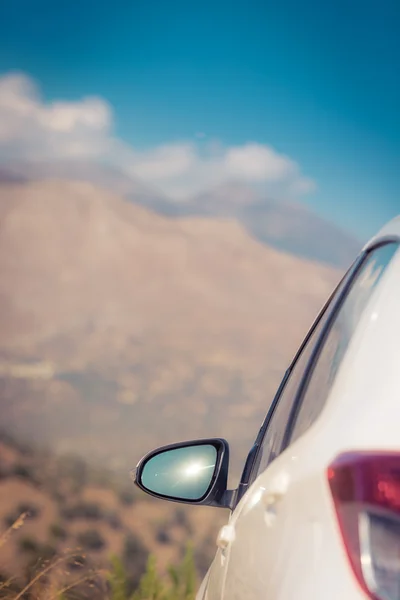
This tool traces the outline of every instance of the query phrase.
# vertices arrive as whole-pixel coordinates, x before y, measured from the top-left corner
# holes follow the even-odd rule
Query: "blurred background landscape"
[[[20,0],[0,6],[0,595],[17,594],[47,562],[64,555],[66,567],[55,576],[57,589],[93,570],[109,569],[114,554],[126,573],[129,591],[137,585],[151,554],[156,556],[158,573],[164,577],[170,564],[181,564],[190,541],[197,578],[204,575],[214,554],[217,530],[229,515],[209,508],[190,508],[151,499],[134,488],[128,474],[143,454],[156,446],[192,438],[224,436],[232,446],[230,485],[236,486],[246,457],[285,370],[320,308],[369,237],[400,211],[398,159],[400,155],[399,88],[398,84],[400,8],[388,0],[376,8],[357,2],[317,12],[313,2],[295,3],[246,7],[238,5],[188,6],[176,0],[171,3],[116,2],[100,8],[89,3],[57,5]],[[110,589],[80,585],[62,596],[104,598]]]

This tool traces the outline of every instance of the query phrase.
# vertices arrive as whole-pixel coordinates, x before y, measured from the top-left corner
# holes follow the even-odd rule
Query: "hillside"
[[[169,220],[87,183],[51,181],[19,185],[3,185],[0,189],[0,342],[3,425],[29,440],[44,439],[60,451],[75,451],[118,468],[130,468],[144,451],[157,444],[204,435],[225,435],[232,442],[234,464],[245,455],[285,367],[308,326],[339,277],[339,272],[265,247],[250,238],[236,222],[195,218]],[[243,418],[249,425],[243,430]]]
[[[251,236],[262,243],[306,259],[315,260],[341,268],[346,268],[360,250],[362,243],[332,223],[312,212],[306,205],[282,200],[275,200],[242,184],[226,184],[190,199],[182,205],[176,205],[175,215],[196,215],[200,216],[233,218],[243,225]]]
[[[187,508],[153,501],[107,470],[90,468],[83,460],[69,456],[55,457],[50,452],[19,444],[5,436],[0,436],[0,597],[11,598],[4,583],[11,577],[18,591],[49,563],[53,565],[46,584],[47,594],[38,597],[59,597],[51,594],[53,582],[60,590],[66,583],[85,581],[84,578],[110,567],[110,556],[115,555],[123,562],[128,573],[127,584],[136,585],[144,569],[150,552],[157,557],[157,564],[161,574],[165,574],[168,566],[179,562],[189,541],[195,544],[195,565],[200,576],[204,575],[213,554],[215,529],[227,518],[226,511],[214,511],[203,508],[193,511]],[[76,600],[80,598],[105,600],[104,590],[88,589],[78,585],[67,597]]]

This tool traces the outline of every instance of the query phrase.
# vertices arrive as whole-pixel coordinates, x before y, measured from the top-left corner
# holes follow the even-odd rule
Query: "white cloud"
[[[0,146],[1,156],[42,159],[81,155],[97,156],[103,152],[109,141],[108,137],[112,124],[112,115],[110,107],[104,100],[97,98],[85,98],[76,102],[60,102],[44,103],[39,94],[39,90],[31,79],[22,74],[11,74],[0,78]]]
[[[236,181],[269,185],[284,195],[298,196],[314,190],[314,182],[302,176],[298,165],[291,159],[268,146],[256,143],[248,143],[241,146],[225,147],[215,140],[204,142],[205,134],[197,134],[196,138],[201,141],[165,144],[146,151],[138,151],[113,135],[113,115],[111,106],[102,98],[88,97],[75,101],[63,101],[45,102],[41,96],[39,88],[31,78],[21,73],[13,73],[0,77],[0,159],[51,160],[71,158],[104,159],[116,164],[120,169],[149,183],[155,184],[167,194],[178,199],[228,181]]]
[[[269,147],[260,144],[252,143],[241,147],[235,147],[228,150],[225,159],[225,165],[228,173],[235,176],[251,181],[278,181],[286,178],[297,172],[297,166],[292,160],[285,156],[279,154]]]
[[[297,196],[305,194],[310,193],[316,190],[316,185],[315,181],[309,178],[305,177],[299,177],[294,179],[290,186],[290,190],[292,194]]]
[[[138,155],[132,166],[134,173],[144,180],[157,181],[179,177],[188,172],[196,166],[197,157],[194,146],[188,144],[172,144],[160,146],[151,151]]]

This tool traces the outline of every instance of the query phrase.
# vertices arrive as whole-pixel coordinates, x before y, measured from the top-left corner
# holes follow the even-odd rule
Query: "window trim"
[[[310,358],[308,362],[296,393],[279,453],[282,453],[289,445],[296,421],[302,405],[305,393],[307,389],[322,350],[338,314],[344,303],[356,279],[358,274],[372,253],[382,247],[392,244],[398,244],[397,253],[400,249],[400,237],[394,236],[387,236],[376,241],[364,250],[354,264],[354,269],[349,279],[344,286],[334,305],[331,313],[317,340]]]
[[[277,457],[290,445],[290,440],[306,389],[324,344],[338,313],[352,286],[360,270],[371,253],[381,247],[393,243],[398,243],[400,248],[400,236],[394,235],[388,235],[374,240],[363,249],[338,283],[314,321],[286,371],[265,417],[252,448],[245,463],[238,490],[237,503],[248,488],[256,479],[258,475],[254,476],[254,470],[262,444],[277,406],[292,372],[316,328],[330,306],[332,308],[331,313],[317,339],[311,355],[304,369],[303,374],[295,394],[281,445]],[[345,282],[339,295],[335,298],[337,291],[344,282]]]
[[[277,406],[295,367],[309,341],[324,315],[329,308],[335,301],[335,296],[338,290],[344,281],[353,277],[353,272],[362,254],[361,254],[348,269],[337,284],[320,311],[317,315],[284,374],[280,384],[268,410],[257,436],[256,440],[247,458],[240,482],[239,491],[244,485],[246,490],[256,478],[253,473],[260,451],[262,444]],[[312,355],[304,368],[303,374],[307,371]],[[239,493],[239,498],[243,495],[244,491]],[[297,391],[294,400],[295,401],[297,397]],[[302,382],[301,378],[299,388]],[[286,430],[284,436],[286,439]],[[280,448],[279,453],[283,450]],[[321,331],[319,338],[323,332]]]

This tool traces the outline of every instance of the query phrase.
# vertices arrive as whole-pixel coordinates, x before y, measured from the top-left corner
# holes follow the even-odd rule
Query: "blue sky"
[[[296,0],[231,2],[219,0],[197,2],[133,0],[58,2],[43,0],[3,0],[0,9],[0,72],[21,71],[38,81],[46,101],[57,99],[73,101],[86,96],[99,96],[109,102],[114,111],[115,134],[139,152],[148,152],[160,145],[195,140],[197,131],[227,146],[237,147],[250,142],[267,145],[297,162],[303,174],[316,182],[317,190],[301,198],[317,211],[363,238],[370,236],[385,221],[400,212],[400,3],[396,0],[371,1],[339,0],[329,3]]]

